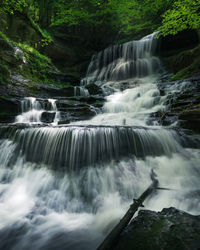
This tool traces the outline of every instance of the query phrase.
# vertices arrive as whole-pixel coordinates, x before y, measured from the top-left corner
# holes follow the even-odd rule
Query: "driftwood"
[[[97,249],[98,250],[109,250],[113,249],[115,244],[116,244],[118,237],[122,232],[128,224],[137,210],[138,210],[138,208],[143,206],[143,204],[142,204],[147,197],[150,196],[155,189],[158,189],[158,180],[156,179],[156,175],[152,169],[151,174],[152,184],[146,189],[138,199],[134,199],[132,204],[131,204],[129,209],[124,216],[120,221],[108,235],[105,239]]]

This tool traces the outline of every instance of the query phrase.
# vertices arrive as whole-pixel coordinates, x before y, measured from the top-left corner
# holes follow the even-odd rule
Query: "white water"
[[[82,81],[83,85],[90,83],[96,82],[96,84],[102,85],[103,82],[113,82],[136,78],[137,77],[143,77],[151,75],[160,71],[161,69],[161,63],[158,57],[154,55],[157,43],[156,39],[154,39],[155,33],[145,37],[139,41],[133,41],[126,43],[122,45],[118,45],[112,46],[94,55],[88,68],[86,76]]]
[[[45,108],[43,102],[38,100],[34,97],[25,97],[21,102],[21,111],[22,113],[16,117],[16,121],[14,122],[19,123],[38,124],[42,123],[41,119],[42,117],[42,113],[48,110],[45,109],[47,108],[50,110],[47,112],[55,113],[55,115],[54,119],[52,123],[56,125],[58,122],[60,117],[60,113],[57,111],[56,100],[52,99],[47,99],[46,107]]]
[[[81,96],[85,97],[89,96],[89,93],[87,89],[82,86],[75,86],[74,89],[74,96]]]
[[[16,129],[4,134],[5,138],[0,141],[0,249],[29,250],[73,249],[82,250],[95,249],[105,236],[120,219],[128,208],[134,198],[138,197],[151,183],[150,174],[152,167],[156,173],[161,187],[172,188],[174,191],[159,191],[150,199],[145,202],[145,209],[150,209],[158,211],[165,207],[173,206],[194,214],[200,214],[200,203],[199,198],[193,191],[200,189],[199,177],[200,173],[200,149],[191,149],[188,142],[186,149],[182,145],[180,135],[175,131],[168,130],[161,128],[156,125],[149,127],[147,123],[150,113],[165,109],[164,101],[167,97],[161,97],[156,84],[157,75],[152,75],[138,78],[138,73],[134,80],[128,83],[130,88],[123,91],[119,90],[121,79],[113,86],[113,81],[104,78],[103,86],[108,85],[116,92],[108,97],[101,113],[89,121],[83,121],[68,127],[53,127]],[[35,98],[29,98],[22,105],[22,114],[17,117],[17,122],[34,123],[41,123],[41,113],[44,109]],[[147,50],[142,57],[149,64],[152,51],[153,37],[150,36],[139,42],[133,42],[131,46],[125,44],[122,48],[123,53],[117,63],[127,56],[136,44],[137,58],[140,58],[139,51]],[[181,85],[168,87],[167,92],[172,94],[187,87],[188,82]],[[51,105],[51,110],[56,111],[55,100],[48,100]],[[109,53],[101,52],[101,61],[109,57]],[[105,65],[99,65],[99,72],[107,72]],[[93,76],[99,81],[99,77],[96,72]],[[98,125],[85,128],[83,125]],[[114,127],[117,125],[125,125],[125,127]],[[136,127],[126,127],[126,125],[140,126]],[[104,61],[106,65],[113,63]],[[84,81],[88,82],[89,75]],[[120,54],[116,51],[115,57]],[[142,70],[139,65],[138,72]]]
[[[113,126],[117,125],[138,126],[145,126],[150,114],[154,112],[160,111],[164,111],[166,108],[164,104],[166,97],[161,97],[159,91],[155,82],[155,76],[143,78],[140,79],[140,85],[138,85],[129,89],[122,91],[117,90],[115,93],[108,96],[102,110],[102,114],[97,115],[93,119],[86,121],[76,122],[72,124],[76,125],[80,124],[89,125],[89,124],[96,125],[113,125]]]

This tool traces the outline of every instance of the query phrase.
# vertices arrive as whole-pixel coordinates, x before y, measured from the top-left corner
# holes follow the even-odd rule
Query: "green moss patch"
[[[185,79],[191,77],[200,75],[200,45],[196,47],[196,48],[179,53],[178,55],[170,58],[169,62],[172,66],[172,69],[175,74],[171,79],[174,80],[180,80]]]

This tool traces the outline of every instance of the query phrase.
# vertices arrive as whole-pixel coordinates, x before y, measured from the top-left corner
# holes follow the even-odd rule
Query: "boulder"
[[[46,123],[52,123],[54,120],[55,116],[55,112],[43,112],[41,118],[41,122]]]
[[[103,93],[102,89],[96,84],[95,83],[91,83],[85,86],[85,87],[89,92],[90,95],[102,95]]]
[[[157,212],[145,210],[141,210],[136,218],[133,219],[126,229],[120,236],[117,244],[114,249],[117,250],[147,250],[159,250],[161,249],[166,250],[170,249],[177,250],[195,250],[199,249],[200,243],[200,216],[194,216],[182,211],[178,210],[172,207],[170,208],[164,208],[161,212]]]

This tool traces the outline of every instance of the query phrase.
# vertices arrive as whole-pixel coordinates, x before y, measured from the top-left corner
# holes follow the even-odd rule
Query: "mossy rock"
[[[25,15],[21,13],[17,12],[15,12],[15,15],[8,15],[10,14],[4,15],[4,24],[2,24],[2,27],[7,36],[9,36],[10,39],[15,41],[18,42],[25,42],[32,46],[34,46],[42,39],[42,35],[41,34],[33,25],[30,19]]]
[[[169,208],[161,210],[163,212],[156,212],[145,210],[141,210],[136,218],[135,218],[121,235],[118,240],[118,244],[112,249],[119,250],[148,250],[161,250],[159,249],[168,250],[170,249],[175,250],[194,250],[199,249],[200,243],[200,216],[194,216],[174,208]]]
[[[174,75],[170,78],[173,80],[180,80],[200,75],[200,45],[199,45],[195,47],[195,48],[183,51],[174,56],[168,58],[164,60],[166,63],[166,64],[170,71],[174,73]]]

